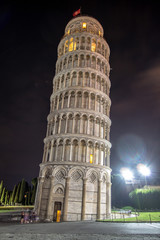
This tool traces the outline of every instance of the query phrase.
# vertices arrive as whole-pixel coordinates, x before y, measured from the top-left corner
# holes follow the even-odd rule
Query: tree
[[[33,185],[31,199],[31,204],[34,204],[35,200],[36,193],[37,185],[37,178],[33,178],[35,179],[32,179],[32,185]]]
[[[3,180],[1,180],[0,187],[0,198],[3,190]]]
[[[17,188],[14,200],[14,203],[18,203],[19,195],[19,194],[21,183],[19,183]]]
[[[8,203],[8,191],[5,192],[5,197],[4,204],[7,205]]]
[[[130,205],[129,192],[127,188],[127,186],[125,182],[123,177],[121,175],[117,174],[118,175],[113,175],[112,178],[112,206],[120,208],[126,206]]]
[[[10,204],[13,205],[16,191],[17,187],[18,186],[14,185],[13,191],[12,191],[10,200]]]
[[[22,179],[21,184],[19,195],[19,197],[18,202],[24,204],[24,196],[26,185],[26,183],[24,179]]]
[[[142,210],[147,209],[159,209],[160,197],[160,189],[158,188],[143,189],[145,188],[141,189],[136,189],[129,194],[129,198],[130,197],[132,201],[134,206],[137,208]]]
[[[5,187],[4,187],[2,192],[0,202],[3,203],[4,203],[5,199]]]

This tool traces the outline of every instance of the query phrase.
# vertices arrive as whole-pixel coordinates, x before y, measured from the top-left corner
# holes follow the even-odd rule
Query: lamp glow
[[[126,181],[130,181],[133,180],[134,177],[132,171],[129,169],[127,168],[123,168],[120,170],[121,174]]]
[[[145,166],[147,165],[142,164],[138,164],[137,167],[138,170],[142,175],[146,176],[150,176],[151,172],[149,168],[150,167]]]

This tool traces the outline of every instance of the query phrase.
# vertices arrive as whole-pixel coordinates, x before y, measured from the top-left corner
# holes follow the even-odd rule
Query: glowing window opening
[[[90,154],[90,162],[92,165],[93,161],[93,154]]]
[[[95,52],[96,50],[96,43],[92,42],[91,47],[91,51]]]
[[[82,27],[84,29],[86,29],[86,24],[87,23],[83,22]]]

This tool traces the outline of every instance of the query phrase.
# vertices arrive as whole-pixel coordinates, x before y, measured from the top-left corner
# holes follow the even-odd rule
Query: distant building
[[[65,29],[65,33],[58,46],[58,57],[56,65],[56,73],[53,82],[53,92],[50,98],[50,112],[47,118],[48,122],[46,138],[44,140],[44,151],[42,163],[40,165],[39,179],[35,205],[35,209],[42,220],[47,220],[51,221],[56,219],[57,210],[61,210],[61,218],[66,221],[92,220],[106,218],[111,212],[111,180],[110,157],[110,150],[111,146],[110,139],[110,131],[111,121],[109,116],[110,112],[111,101],[109,97],[110,87],[111,86],[109,77],[110,69],[109,60],[110,50],[108,45],[103,36],[103,29],[100,23],[96,19],[86,16],[77,16],[68,23]]]

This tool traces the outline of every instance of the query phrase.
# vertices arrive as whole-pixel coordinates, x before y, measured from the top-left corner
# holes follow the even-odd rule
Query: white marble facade
[[[40,165],[40,169],[38,185],[35,204],[35,210],[41,219],[51,221],[56,219],[57,210],[61,210],[61,219],[64,221],[69,221],[92,220],[105,218],[111,213],[111,187],[110,150],[111,146],[110,139],[110,128],[111,124],[110,115],[110,111],[111,101],[109,96],[111,83],[109,77],[110,68],[109,61],[110,50],[108,45],[103,36],[103,28],[97,20],[91,17],[85,16],[77,16],[68,23],[65,29],[65,33],[58,46],[58,57],[56,65],[56,73],[53,82],[53,92],[50,99],[50,112],[47,119],[48,123],[46,136],[44,140],[44,150],[42,162]]]

